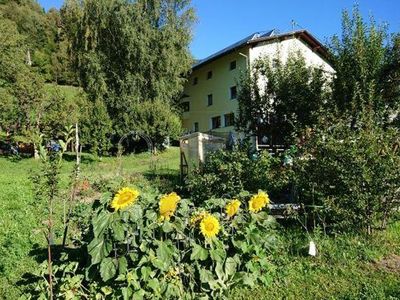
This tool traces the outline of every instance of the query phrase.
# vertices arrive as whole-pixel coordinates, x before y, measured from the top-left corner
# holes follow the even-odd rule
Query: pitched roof
[[[256,32],[221,50],[205,58],[200,60],[196,60],[191,69],[197,69],[202,66],[214,60],[232,52],[244,46],[249,45],[255,46],[257,44],[261,42],[277,40],[282,40],[295,37],[301,39],[305,42],[316,52],[321,55],[324,59],[329,60],[328,56],[328,52],[324,46],[314,37],[306,30],[300,30],[288,32],[280,34],[276,34],[274,29],[269,31],[261,32]]]

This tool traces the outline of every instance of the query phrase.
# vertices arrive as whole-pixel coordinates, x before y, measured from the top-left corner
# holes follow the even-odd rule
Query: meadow
[[[371,236],[347,233],[336,235],[326,235],[318,229],[307,235],[298,224],[283,225],[279,227],[279,238],[283,246],[279,254],[269,258],[275,267],[273,281],[266,287],[257,287],[250,289],[239,287],[232,288],[228,298],[237,299],[400,299],[400,221],[392,220],[387,230],[377,231]],[[38,170],[40,162],[30,159],[13,160],[1,156],[0,161],[1,172],[0,178],[0,294],[2,299],[17,299],[29,290],[27,283],[28,274],[32,273],[45,258],[42,254],[46,244],[43,228],[46,217],[46,204],[36,201],[31,177]],[[120,159],[109,157],[98,159],[86,154],[83,157],[80,176],[99,186],[99,189],[107,189],[107,185],[126,180],[158,189],[163,193],[179,183],[179,149],[172,148],[152,158],[148,153],[125,156]],[[61,197],[67,197],[69,180],[73,167],[73,154],[66,155],[61,174]],[[63,207],[62,201],[58,201],[55,208],[56,218],[55,243],[60,245],[62,234]],[[310,239],[317,243],[318,254],[315,258],[307,255],[307,246]],[[97,196],[95,192],[90,192],[79,199],[86,205]]]

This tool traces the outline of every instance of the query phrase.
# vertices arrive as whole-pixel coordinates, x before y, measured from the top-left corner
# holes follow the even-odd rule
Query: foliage
[[[342,32],[341,37],[337,36],[333,37],[330,47],[333,55],[333,67],[336,72],[333,82],[333,99],[332,103],[339,114],[351,116],[351,125],[356,127],[356,123],[362,116],[362,112],[367,106],[381,116],[380,123],[384,124],[390,122],[390,115],[399,109],[400,103],[398,95],[392,94],[389,90],[393,90],[396,84],[391,77],[396,74],[397,70],[394,48],[397,40],[393,39],[393,43],[386,42],[388,35],[386,26],[378,26],[371,17],[368,25],[363,19],[357,6],[355,6],[352,15],[344,10],[342,21]]]
[[[174,214],[169,221],[160,219],[157,202],[152,194],[142,193],[137,201],[124,210],[110,211],[111,194],[107,193],[101,197],[100,203],[94,206],[91,222],[92,226],[86,237],[87,247],[82,247],[84,257],[90,256],[90,262],[85,270],[77,271],[70,280],[76,283],[68,292],[87,297],[140,298],[173,298],[190,299],[196,297],[221,297],[232,287],[239,285],[254,286],[259,284],[271,284],[275,269],[270,256],[279,245],[274,229],[274,219],[265,212],[250,213],[245,203],[249,197],[242,198],[243,207],[233,219],[220,212],[227,203],[227,199],[214,199],[205,202],[203,206],[195,208],[189,199],[181,199]],[[203,218],[213,218],[222,228],[216,237],[206,239],[201,233],[200,227],[201,219],[194,223],[192,217],[207,210]],[[72,268],[77,265],[69,260],[57,268]],[[89,285],[84,288],[82,274],[86,274]],[[56,289],[57,296],[66,296],[58,285]],[[64,275],[58,279],[62,284],[65,279]]]
[[[301,201],[307,204],[323,205],[324,212],[330,225],[339,230],[349,230],[353,229],[366,230],[370,233],[373,228],[385,226],[388,220],[395,212],[400,203],[399,199],[400,193],[398,184],[400,180],[400,171],[399,132],[395,129],[383,129],[368,115],[364,115],[363,122],[364,126],[355,130],[349,127],[349,120],[336,120],[337,124],[324,129],[320,128],[314,132],[302,150],[302,154],[295,164],[297,168],[295,173],[301,189],[302,196]]]
[[[56,138],[61,137],[64,131],[65,127],[70,126],[75,123],[79,123],[86,119],[89,114],[88,110],[89,108],[87,97],[84,92],[80,89],[72,87],[65,87],[54,85],[46,85],[45,88],[44,112],[42,122],[43,124],[39,130],[46,136]],[[88,142],[84,140],[83,142]]]
[[[186,188],[191,198],[197,203],[213,197],[229,197],[234,198],[244,191],[255,192],[260,188],[268,191],[274,196],[282,190],[286,188],[289,182],[289,169],[286,170],[282,165],[281,158],[273,157],[267,152],[261,152],[258,154],[251,154],[248,147],[244,147],[231,151],[220,150],[210,153],[203,164],[189,176],[186,182]]]
[[[178,139],[182,132],[181,122],[180,117],[176,111],[174,111],[170,104],[164,101],[157,100],[155,101],[147,101],[143,103],[134,104],[135,117],[127,121],[128,124],[132,124],[130,128],[138,132],[144,133],[151,137],[154,143],[157,148],[162,148],[167,136],[172,139]]]
[[[66,43],[65,36],[62,29],[62,24],[58,10],[52,9],[45,13],[43,8],[34,0],[27,0],[25,1],[2,1],[0,4],[0,14],[4,19],[9,20],[16,24],[19,34],[27,37],[24,43],[24,54],[26,61],[31,60],[33,71],[42,77],[45,81],[58,82],[69,84],[76,82],[71,70],[70,59],[66,54]]]
[[[16,24],[6,19],[0,21],[0,39],[3,43],[0,47],[0,94],[4,96],[4,100],[0,105],[2,109],[0,116],[1,130],[2,130],[14,135],[21,135],[27,137],[29,142],[34,143],[36,148],[38,145],[37,137],[44,133],[51,138],[57,138],[61,133],[65,126],[74,124],[70,122],[78,122],[85,113],[85,97],[82,93],[72,96],[66,96],[65,88],[48,85],[44,85],[43,78],[25,63],[26,38],[18,33]]]
[[[112,122],[102,101],[97,100],[93,103],[89,101],[88,109],[89,113],[86,119],[83,120],[82,137],[82,144],[93,153],[97,155],[101,155],[106,154],[111,146],[110,138],[112,131]]]
[[[42,278],[32,278],[30,274],[42,271],[47,274],[47,263],[41,266],[39,264],[47,256],[46,242],[43,235],[43,223],[47,215],[45,202],[34,197],[34,188],[29,176],[41,166],[40,160],[28,159],[13,160],[5,157],[0,157],[0,191],[0,294],[2,299],[12,300],[20,298],[22,293],[35,294],[34,287],[30,284],[34,280],[39,279],[45,291],[47,283]],[[74,206],[73,217],[70,222],[69,239],[73,245],[74,241],[81,240],[82,234],[90,224],[91,203],[100,193],[117,189],[121,186],[133,183],[142,189],[170,188],[175,179],[179,177],[179,148],[173,147],[157,155],[158,164],[157,171],[149,171],[152,158],[150,154],[144,153],[122,157],[123,166],[121,175],[117,176],[119,161],[114,157],[105,157],[100,161],[96,160],[93,156],[87,153],[82,153],[81,175],[80,182],[84,182],[85,177],[89,182],[89,189],[81,187]],[[61,198],[68,197],[70,177],[73,169],[74,161],[73,153],[66,152],[64,156],[62,167],[59,174],[60,178],[59,185]],[[54,204],[54,243],[58,245],[62,242],[64,209],[62,201],[57,200]],[[56,266],[61,258],[57,253],[59,246],[54,246],[54,272],[57,279],[61,277]],[[70,262],[76,261],[76,252],[72,250],[68,254]],[[147,174],[151,174],[150,178]]]
[[[256,135],[260,137],[267,136],[271,144],[293,143],[306,128],[315,125],[329,98],[329,87],[326,75],[323,70],[314,66],[307,66],[304,57],[299,53],[290,53],[286,61],[281,60],[278,53],[277,58],[263,57],[257,60],[252,66],[250,73],[244,74],[241,78],[238,98],[239,106],[239,112],[236,124],[237,129],[250,135]]]
[[[189,71],[192,61],[188,49],[191,36],[190,28],[193,21],[193,13],[188,0],[130,1],[125,0],[111,1],[74,1],[67,1],[62,9],[62,14],[66,23],[66,29],[78,68],[81,83],[92,101],[102,101],[113,126],[113,131],[120,136],[127,132],[127,126],[133,126],[129,130],[145,126],[144,131],[150,133],[155,143],[159,143],[161,132],[163,139],[170,134],[177,135],[177,117],[172,110],[166,110],[178,100],[183,87],[185,74]],[[159,120],[151,121],[160,111],[163,118],[172,132],[164,132]],[[156,111],[149,110],[152,104],[156,104]],[[143,122],[134,123],[138,116]],[[165,113],[169,113],[173,116],[167,119]],[[165,102],[165,108],[161,110],[161,104]]]

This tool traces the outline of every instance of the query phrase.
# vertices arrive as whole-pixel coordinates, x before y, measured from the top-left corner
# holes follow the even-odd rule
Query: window
[[[236,69],[236,59],[235,61],[231,61],[230,64],[230,65],[229,69],[232,70]]]
[[[198,122],[194,122],[194,132],[198,132],[199,130],[199,123]]]
[[[181,105],[183,112],[188,112],[190,109],[190,102],[186,101],[187,102],[182,102]]]
[[[219,116],[217,116],[212,118],[211,117],[212,129],[220,128],[221,126],[221,117]]]
[[[224,123],[225,127],[232,126],[234,125],[234,113],[228,113],[230,114],[225,114],[224,117]]]
[[[208,71],[207,75],[207,79],[211,79],[213,75],[212,71]]]
[[[214,95],[210,94],[207,96],[208,106],[214,105],[213,104],[213,96]]]
[[[237,88],[238,87],[234,86],[230,88],[230,99],[236,99],[237,97]]]
[[[193,85],[197,85],[198,83],[198,77],[194,77],[193,81]]]

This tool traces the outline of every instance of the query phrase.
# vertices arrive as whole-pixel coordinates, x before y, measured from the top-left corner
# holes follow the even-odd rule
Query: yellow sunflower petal
[[[239,200],[235,199],[231,201],[225,206],[225,211],[228,216],[228,217],[232,217],[237,214],[238,211],[241,204]]]
[[[126,187],[121,189],[120,189],[114,197],[112,201],[111,206],[113,209],[117,211],[117,210],[122,209],[134,203],[140,194],[137,190],[130,188]]]
[[[207,238],[211,238],[215,237],[218,233],[220,229],[220,225],[218,219],[215,217],[211,215],[207,215],[209,216],[205,216],[200,223],[200,229],[203,236]]]
[[[252,197],[249,202],[249,210],[252,212],[258,212],[264,208],[265,206],[269,204],[270,200],[268,194],[264,193],[266,192],[259,191],[258,194],[252,196]]]
[[[177,205],[181,198],[174,192],[169,194],[168,194],[161,197],[159,204],[159,211],[162,218],[168,220],[174,213],[176,211]]]

